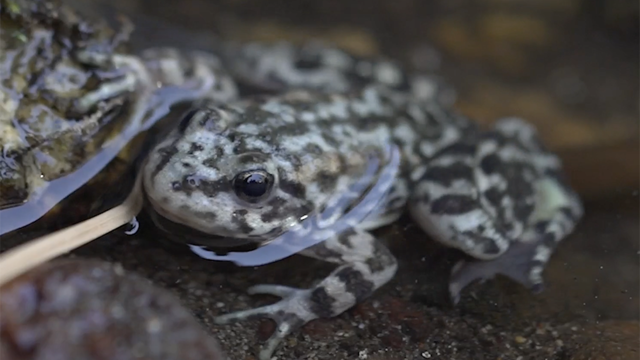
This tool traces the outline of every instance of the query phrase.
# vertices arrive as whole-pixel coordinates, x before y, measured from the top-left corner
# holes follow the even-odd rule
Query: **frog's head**
[[[227,126],[243,122],[230,121],[238,113],[223,107],[202,107],[188,112],[182,119],[178,127],[152,150],[143,168],[143,184],[148,202],[154,212],[173,224],[181,225],[180,233],[197,230],[200,243],[234,246],[248,241],[257,242],[270,239],[281,234],[309,214],[314,207],[308,199],[307,188],[295,172],[291,163],[278,156],[275,148],[268,139],[270,135],[251,126]],[[183,241],[193,243],[189,234],[181,234]],[[205,233],[212,240],[203,240]]]

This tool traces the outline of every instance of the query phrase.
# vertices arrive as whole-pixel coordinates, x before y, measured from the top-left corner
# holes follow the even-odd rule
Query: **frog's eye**
[[[200,110],[197,108],[193,108],[189,110],[188,110],[183,116],[179,124],[179,130],[182,134],[190,124],[193,119],[195,116]]]
[[[268,195],[274,183],[274,176],[263,170],[251,170],[249,171],[243,172],[235,176],[233,180],[233,187],[237,196],[248,202],[255,202],[259,201]]]

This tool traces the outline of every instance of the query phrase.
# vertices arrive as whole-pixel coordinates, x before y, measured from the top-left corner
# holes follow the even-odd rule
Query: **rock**
[[[124,271],[121,266],[93,260],[62,260],[45,264],[5,284],[0,290],[0,358],[4,360],[41,359],[93,359],[97,360],[158,359],[225,359],[216,341],[182,305],[178,299],[166,290],[158,288],[142,277]]]

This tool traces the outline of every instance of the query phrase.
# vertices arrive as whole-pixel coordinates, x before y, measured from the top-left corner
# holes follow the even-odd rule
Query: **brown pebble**
[[[120,266],[100,261],[75,259],[49,262],[0,287],[0,358],[4,360],[85,359],[105,360],[162,359],[225,359],[214,337],[207,333],[196,320],[169,291],[156,287],[143,277],[124,271]]]
[[[521,336],[516,336],[514,340],[515,340],[516,343],[521,344],[525,343],[527,340],[527,339]]]

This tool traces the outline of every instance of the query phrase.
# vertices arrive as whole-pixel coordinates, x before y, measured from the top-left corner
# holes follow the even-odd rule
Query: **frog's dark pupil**
[[[255,172],[251,173],[243,174],[237,177],[234,184],[237,192],[247,197],[252,198],[257,198],[263,196],[269,190],[270,182],[269,178],[266,174],[259,172]]]

